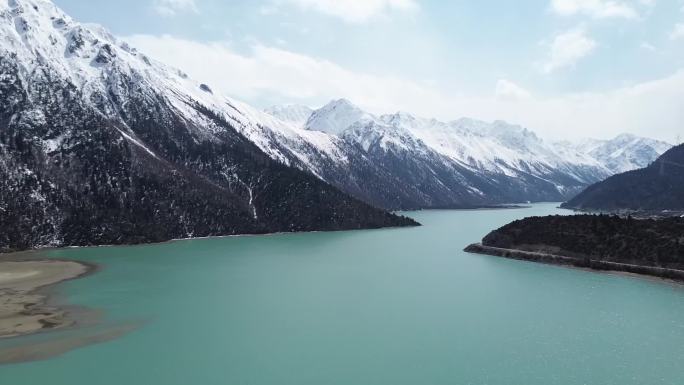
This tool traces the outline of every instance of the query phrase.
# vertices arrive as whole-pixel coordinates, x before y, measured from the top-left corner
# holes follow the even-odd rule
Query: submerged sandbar
[[[29,334],[49,329],[63,328],[74,324],[75,320],[69,318],[67,312],[62,308],[48,304],[48,295],[42,289],[61,282],[83,276],[92,270],[91,266],[83,263],[72,261],[48,260],[38,261],[8,261],[0,262],[0,338],[6,338]]]

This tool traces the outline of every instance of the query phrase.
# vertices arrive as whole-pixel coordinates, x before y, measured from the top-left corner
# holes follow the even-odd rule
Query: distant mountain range
[[[379,116],[366,112],[345,99],[333,101],[317,110],[298,105],[276,106],[266,110],[274,119],[264,122],[259,132],[245,132],[246,136],[275,158],[313,173],[334,186],[374,205],[390,209],[450,208],[533,201],[561,201],[571,198],[588,186],[618,172],[641,167],[650,163],[672,146],[666,143],[624,134],[612,140],[586,140],[578,143],[564,142],[546,142],[528,129],[500,121],[488,123],[471,119],[462,119],[450,122],[420,118],[404,112]]]
[[[666,152],[655,161],[643,169],[635,170],[612,176],[604,181],[590,186],[586,190],[563,205],[563,207],[584,210],[597,210],[618,211],[622,210],[637,211],[660,211],[664,210],[679,211],[684,211],[684,145],[679,145]]]
[[[591,156],[615,174],[621,173],[646,167],[661,155],[671,148],[671,144],[653,139],[643,138],[628,134],[622,134],[611,140],[603,140],[587,139],[577,143],[565,142],[556,143],[557,148],[579,152]]]
[[[44,246],[111,244],[163,241],[174,238],[266,232],[349,229],[411,225],[416,222],[372,207],[342,192],[305,171],[287,165],[292,154],[279,158],[273,150],[265,154],[262,142],[253,143],[242,134],[263,130],[261,116],[268,116],[214,92],[210,86],[193,81],[182,72],[152,60],[98,26],[77,23],[48,0],[0,0],[0,230],[0,252]]]

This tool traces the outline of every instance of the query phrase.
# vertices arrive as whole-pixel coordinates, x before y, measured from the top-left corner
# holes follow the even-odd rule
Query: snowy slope
[[[179,162],[243,199],[248,215],[261,220],[257,189],[273,185],[258,175],[259,160],[250,171],[239,163],[239,153],[230,159],[207,159],[207,147],[231,148],[246,138],[276,162],[305,171],[359,199],[389,209],[437,207],[461,207],[511,202],[564,200],[588,185],[612,174],[615,167],[608,159],[625,167],[624,158],[635,164],[649,157],[648,148],[641,148],[639,157],[602,150],[593,155],[576,146],[559,146],[544,141],[525,128],[503,122],[490,123],[467,119],[449,122],[420,118],[407,113],[374,116],[345,99],[335,100],[317,110],[295,105],[270,108],[265,112],[221,95],[209,85],[194,81],[182,72],[151,59],[98,26],[79,24],[46,0],[0,0],[0,51],[17,66],[17,83],[45,85],[54,80],[76,97],[82,107],[113,123],[112,134],[160,162]],[[44,152],[51,157],[78,144],[73,136],[83,134],[72,126],[63,129],[49,128],[36,135]],[[49,110],[37,102],[10,117],[15,126],[48,127]],[[42,90],[38,87],[29,91],[29,97],[39,100]],[[232,129],[243,137],[234,137]]]
[[[287,104],[289,105],[273,106],[264,110],[268,114],[285,122],[292,124],[297,127],[303,127],[314,112],[314,110],[308,106],[293,104]]]
[[[47,0],[1,0],[0,5],[1,16],[6,20],[1,24],[3,40],[0,49],[15,54],[27,73],[35,71],[47,62],[52,70],[56,70],[59,77],[68,81],[83,93],[86,100],[109,117],[125,119],[128,93],[140,92],[152,100],[159,93],[186,119],[202,127],[196,134],[209,138],[224,131],[195,108],[197,103],[218,114],[277,160],[288,164],[288,157],[268,145],[271,131],[298,139],[289,129],[289,125],[277,122],[268,115],[240,102],[218,94],[210,86],[191,79],[181,71],[167,66],[148,57],[108,33],[104,28],[90,24],[84,25],[76,22]],[[331,139],[325,136],[311,133],[305,135],[320,148],[325,148]],[[131,90],[123,83],[128,79],[139,83],[137,90]],[[263,124],[269,125],[269,129],[264,132]],[[300,109],[299,114],[306,114],[305,109]]]
[[[48,0],[0,0],[0,213],[0,252],[42,246],[136,243],[187,237],[284,231],[352,229],[410,224],[414,222],[372,207],[321,181],[309,172],[309,156],[296,151],[315,152],[337,164],[344,165],[344,155],[337,152],[336,142],[343,141],[318,132],[294,132],[290,125],[216,92],[211,86],[192,80],[182,72],[151,59],[98,26],[76,22]]]
[[[555,144],[558,149],[576,153],[585,154],[603,165],[610,170],[612,174],[617,174],[646,167],[673,146],[669,143],[648,138],[640,137],[629,134],[622,134],[610,140],[586,139],[576,142],[560,142]]]
[[[603,164],[616,174],[643,168],[647,166],[672,147],[669,143],[627,134],[623,134],[611,140],[601,141],[592,144],[588,149],[584,150]]]
[[[303,119],[290,119],[292,107],[274,108],[269,110],[290,128],[287,137],[305,137],[307,132],[327,135],[331,139],[325,142],[324,151],[311,152],[310,148],[319,146],[309,140],[309,150],[302,150],[294,141],[283,138],[271,142],[271,147],[285,147],[295,154],[304,167],[330,183],[376,204],[391,208],[448,207],[542,200],[561,200],[569,198],[590,184],[606,178],[616,172],[615,162],[622,161],[621,167],[634,168],[642,162],[649,162],[667,149],[669,145],[637,137],[620,154],[611,148],[616,145],[613,141],[586,140],[580,143],[553,143],[544,141],[533,132],[523,127],[500,121],[490,123],[465,118],[450,122],[421,118],[404,112],[376,117],[344,99],[331,102],[312,113],[306,123],[302,126]],[[368,176],[371,169],[374,175],[385,175],[379,185],[369,189],[357,181]],[[336,168],[337,157],[345,159],[346,168]],[[378,196],[378,191],[397,198],[390,201]],[[398,186],[410,186],[412,191],[402,191]],[[354,168],[360,163],[364,164],[363,172]],[[268,127],[278,127],[278,124],[268,123]]]
[[[376,118],[354,105],[349,101],[345,99],[340,99],[331,102],[312,113],[306,124],[307,129],[314,131],[318,131],[340,136],[348,127],[357,122],[374,120]]]
[[[80,24],[72,19],[47,0],[1,0],[0,5],[0,17],[5,19],[0,27],[3,38],[0,48],[5,52],[14,54],[26,73],[38,71],[46,62],[58,77],[70,83],[84,94],[85,101],[110,118],[126,120],[129,93],[137,92],[150,101],[160,96],[170,103],[174,110],[196,126],[201,128],[194,133],[206,139],[211,139],[225,130],[197,109],[195,104],[199,104],[217,114],[249,138],[273,158],[284,163],[289,164],[289,156],[270,146],[270,135],[283,135],[295,141],[300,139],[289,130],[289,125],[277,122],[269,116],[240,102],[220,95],[212,90],[210,86],[195,81],[179,70],[167,66],[148,57],[108,33],[100,26]],[[324,135],[312,133],[305,135],[319,148],[326,148],[327,142],[334,140]],[[132,142],[144,147],[143,141],[137,140],[134,133],[124,132]],[[124,83],[129,80],[137,82],[137,89],[133,90]],[[46,142],[46,147],[55,146],[56,142]],[[263,128],[264,123],[270,126],[268,130]]]
[[[573,154],[560,155],[553,146],[549,145],[525,128],[500,121],[489,123],[466,118],[446,123],[431,119],[420,119],[404,113],[385,116],[381,118],[393,126],[406,128],[434,150],[475,170],[481,170],[515,176],[520,169],[538,175],[560,170],[570,174],[580,181],[586,182],[583,175],[574,171],[575,168],[595,168],[595,176],[606,176],[607,170],[602,170],[602,165],[594,159]]]

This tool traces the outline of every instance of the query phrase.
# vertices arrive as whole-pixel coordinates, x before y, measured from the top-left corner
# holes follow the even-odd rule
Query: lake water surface
[[[518,210],[432,211],[409,213],[425,226],[419,228],[206,239],[146,246],[59,250],[48,252],[54,258],[72,258],[102,264],[102,272],[64,284],[59,291],[71,303],[104,310],[104,325],[141,321],[135,330],[111,341],[90,345],[47,360],[0,366],[0,385],[115,385],[338,385],[456,385],[460,384],[519,385],[584,384],[595,385],[684,384],[684,286],[655,281],[469,254],[461,250],[496,227],[525,216],[564,213],[551,203]],[[21,341],[60,337],[65,332],[55,332]]]

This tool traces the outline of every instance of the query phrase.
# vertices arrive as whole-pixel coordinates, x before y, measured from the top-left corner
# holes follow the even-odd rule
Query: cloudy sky
[[[334,98],[346,98],[375,113],[405,111],[430,118],[453,119],[465,116],[487,120],[501,119],[525,125],[549,138],[609,137],[625,132],[660,138],[672,142],[684,134],[684,0],[451,0],[116,0],[55,0],[64,10],[81,21],[100,23],[147,54],[179,68],[229,95],[259,107],[293,102],[317,107]]]

